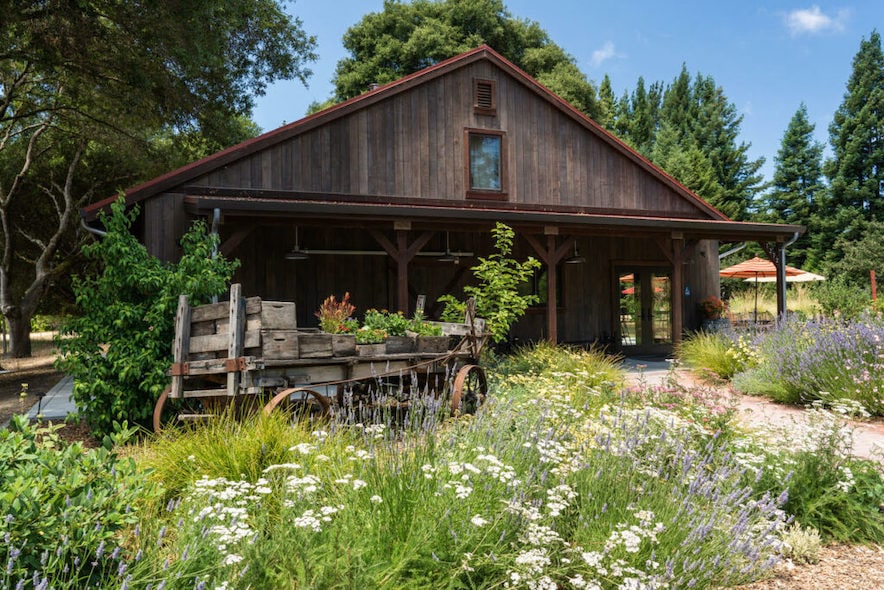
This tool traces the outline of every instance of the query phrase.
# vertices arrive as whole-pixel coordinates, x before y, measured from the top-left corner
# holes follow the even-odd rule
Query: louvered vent
[[[495,82],[490,80],[480,80],[478,79],[474,81],[474,109],[478,114],[492,115],[496,114],[496,109]]]

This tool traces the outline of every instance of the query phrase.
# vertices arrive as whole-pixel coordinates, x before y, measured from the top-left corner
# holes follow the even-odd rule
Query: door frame
[[[674,282],[673,278],[674,272],[673,265],[663,261],[627,261],[616,261],[612,263],[611,291],[612,295],[612,334],[614,334],[614,341],[618,351],[627,356],[638,355],[652,355],[671,354],[674,346],[672,334],[672,328],[674,320],[674,301],[673,294]],[[669,278],[669,324],[670,328],[667,342],[658,344],[654,342],[630,345],[624,345],[622,339],[621,317],[620,310],[621,296],[620,277],[626,274],[638,272],[649,273],[656,272]]]

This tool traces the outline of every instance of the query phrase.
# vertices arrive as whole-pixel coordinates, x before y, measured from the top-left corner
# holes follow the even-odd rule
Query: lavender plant
[[[884,320],[875,316],[865,315],[856,320],[846,321],[824,319],[802,322],[793,320],[778,326],[776,330],[759,338],[758,345],[762,360],[760,369],[766,377],[778,384],[777,390],[783,393],[781,401],[808,404],[819,399],[828,404],[838,400],[853,400],[860,403],[872,415],[884,415]]]

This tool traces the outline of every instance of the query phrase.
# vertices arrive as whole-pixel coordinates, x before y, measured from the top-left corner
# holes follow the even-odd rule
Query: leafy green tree
[[[842,245],[859,238],[867,222],[884,220],[884,59],[879,32],[873,31],[868,40],[863,39],[853,62],[853,68],[842,103],[839,107],[829,128],[833,157],[825,166],[825,172],[830,181],[829,197],[825,202],[819,217],[820,227],[816,245],[817,250],[825,255],[829,265],[840,259],[843,252]]]
[[[592,85],[578,69],[574,59],[552,41],[538,23],[512,17],[501,0],[416,0],[407,3],[396,0],[385,0],[383,11],[369,14],[345,33],[343,43],[350,55],[338,62],[334,80],[336,101],[343,101],[365,92],[371,84],[385,84],[483,44],[487,44],[589,116],[596,115],[596,93]]]
[[[108,234],[96,242],[83,248],[85,257],[101,265],[100,275],[77,277],[74,282],[76,301],[82,314],[71,319],[64,327],[58,343],[61,354],[58,367],[75,378],[73,396],[79,412],[98,435],[112,432],[114,421],[146,424],[156,400],[169,381],[165,374],[171,362],[175,315],[179,294],[186,294],[194,305],[208,302],[210,298],[223,292],[237,264],[212,253],[218,242],[218,235],[208,234],[204,222],[196,222],[182,239],[183,255],[177,263],[167,264],[152,256],[129,230],[138,213],[137,207],[127,214],[122,198],[112,205],[110,215],[101,215]]]
[[[308,77],[305,62],[314,58],[314,40],[304,34],[298,21],[287,16],[275,0],[172,0],[156,3],[103,0],[0,0],[0,179],[0,310],[9,324],[13,357],[30,355],[30,319],[52,283],[68,271],[71,235],[77,241],[78,209],[95,196],[105,196],[109,181],[149,177],[155,172],[149,167],[105,178],[88,176],[89,162],[110,151],[135,155],[139,165],[151,160],[143,156],[159,133],[179,134],[192,140],[197,133],[206,138],[207,148],[230,145],[242,128],[239,118],[249,114],[255,97],[273,80]]]
[[[492,232],[495,243],[495,252],[486,258],[480,256],[478,264],[471,269],[479,284],[466,286],[463,291],[467,296],[475,299],[477,316],[486,320],[487,328],[493,340],[498,343],[505,341],[511,327],[525,312],[531,304],[536,302],[536,295],[521,295],[520,289],[531,277],[535,269],[540,268],[540,262],[532,257],[521,263],[511,258],[515,233],[508,225],[498,222]],[[446,305],[442,318],[448,321],[463,321],[466,304],[451,295],[444,295],[438,299]]]
[[[867,287],[870,283],[870,271],[875,271],[877,276],[884,277],[884,221],[872,221],[865,224],[859,239],[851,240],[844,238],[835,246],[843,253],[843,257],[831,265],[831,270],[851,286]]]
[[[806,104],[802,103],[790,121],[782,140],[780,148],[775,159],[775,169],[771,188],[764,198],[764,210],[761,214],[762,220],[777,223],[812,225],[812,218],[819,204],[819,200],[825,188],[822,182],[822,144],[813,138],[815,127],[808,119]],[[807,252],[811,246],[812,226],[809,232],[800,237],[789,249],[791,265],[804,267],[812,253]]]

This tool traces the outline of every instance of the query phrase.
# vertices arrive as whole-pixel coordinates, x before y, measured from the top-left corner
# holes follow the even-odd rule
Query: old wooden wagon
[[[444,335],[431,337],[416,336],[392,337],[382,344],[358,345],[353,334],[326,334],[314,329],[297,328],[294,302],[264,301],[259,297],[243,297],[240,284],[231,286],[229,301],[191,307],[186,296],[180,296],[176,317],[171,383],[156,402],[153,419],[155,431],[171,420],[182,421],[207,419],[223,408],[264,406],[265,413],[278,407],[299,408],[328,415],[340,408],[351,410],[381,405],[401,409],[409,407],[413,395],[430,394],[446,403],[454,414],[474,411],[486,396],[487,380],[477,360],[485,341],[484,322],[468,309],[464,323],[440,323]]]

